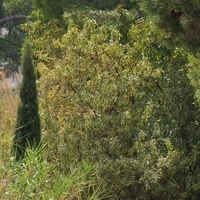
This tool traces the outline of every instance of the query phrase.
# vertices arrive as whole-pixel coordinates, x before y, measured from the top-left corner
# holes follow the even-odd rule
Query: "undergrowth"
[[[96,166],[85,162],[75,168],[71,168],[69,172],[64,174],[56,170],[53,165],[47,162],[44,154],[40,147],[39,149],[29,150],[26,155],[24,160],[20,162],[16,162],[11,158],[9,162],[1,168],[1,175],[2,179],[1,182],[0,195],[0,199],[13,199],[28,200],[32,199],[37,200],[37,199],[48,200],[95,200],[106,199],[106,193],[105,186],[102,180],[99,179],[97,175]]]
[[[51,163],[47,162],[46,158],[48,154],[45,150],[44,145],[41,146],[33,150],[28,150],[23,160],[17,163],[10,155],[10,150],[12,143],[13,132],[15,124],[18,100],[18,96],[16,91],[12,91],[9,87],[3,90],[0,89],[0,135],[1,139],[0,158],[0,200],[32,200],[30,199],[39,200],[93,200],[108,199],[106,187],[102,179],[99,178],[96,165],[90,164],[83,161],[79,166],[74,167],[66,166],[69,170],[66,172],[61,172]],[[1,83],[6,80],[0,79]]]

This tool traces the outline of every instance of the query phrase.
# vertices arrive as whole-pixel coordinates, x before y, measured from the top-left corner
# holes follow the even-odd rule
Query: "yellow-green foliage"
[[[124,46],[120,43],[121,35],[118,29],[105,25],[99,25],[93,20],[86,18],[82,29],[75,25],[71,25],[66,29],[62,28],[59,22],[54,19],[43,25],[38,19],[32,23],[28,23],[23,26],[29,33],[29,39],[33,45],[33,53],[40,77],[38,83],[44,140],[47,144],[49,160],[58,164],[59,169],[66,170],[84,160],[98,163],[99,174],[112,189],[111,193],[117,199],[182,199],[187,198],[196,199],[200,186],[199,180],[195,178],[199,171],[196,165],[199,161],[198,144],[199,134],[198,111],[194,104],[192,88],[187,77],[188,63],[186,54],[181,48],[170,49],[164,44],[166,36],[161,33],[150,24],[132,25],[129,30],[127,42]]]

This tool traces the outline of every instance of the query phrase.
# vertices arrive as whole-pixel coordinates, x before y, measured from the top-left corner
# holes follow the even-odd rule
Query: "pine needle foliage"
[[[177,37],[180,41],[180,44],[185,46],[191,50],[195,51],[199,51],[200,39],[199,35],[200,23],[200,13],[199,15],[200,7],[200,3],[199,1],[195,1],[185,0],[184,1],[178,0],[173,1],[169,0],[164,1],[160,0],[153,0],[147,1],[141,0],[143,1],[137,1],[140,8],[150,19],[150,20],[155,22],[162,28],[168,32],[170,31],[177,40]]]
[[[24,45],[22,53],[22,71],[23,79],[22,84],[20,90],[20,100],[18,108],[17,119],[14,135],[13,150],[13,154],[17,160],[23,159],[27,146],[34,147],[38,146],[40,142],[41,137],[40,124],[40,120],[38,112],[37,92],[36,83],[36,76],[34,70],[34,66],[32,62],[31,52],[31,48],[30,44],[26,42]]]

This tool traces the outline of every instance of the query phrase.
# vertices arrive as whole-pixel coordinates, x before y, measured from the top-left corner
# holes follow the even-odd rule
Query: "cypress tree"
[[[29,43],[25,41],[25,43],[22,50],[22,72],[23,78],[20,90],[20,100],[18,108],[17,119],[14,135],[13,147],[12,152],[16,159],[17,160],[23,159],[26,149],[29,145],[31,149],[32,148],[37,147],[39,144],[41,139],[40,120],[38,112],[37,90],[36,85],[36,76],[34,70],[34,66],[32,60],[31,51],[31,47]]]

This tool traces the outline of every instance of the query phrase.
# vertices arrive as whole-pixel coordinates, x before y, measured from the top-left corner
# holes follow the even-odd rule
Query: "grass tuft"
[[[97,173],[96,166],[85,162],[75,168],[71,168],[71,170],[66,174],[57,171],[55,167],[46,161],[45,156],[44,149],[42,146],[38,148],[33,150],[29,149],[26,154],[24,159],[22,161],[18,162],[11,158],[0,172],[2,178],[0,184],[0,199],[16,199],[29,200],[33,199],[35,200],[39,199],[48,200],[76,200],[99,200],[107,198],[105,187],[102,180],[98,179]]]

